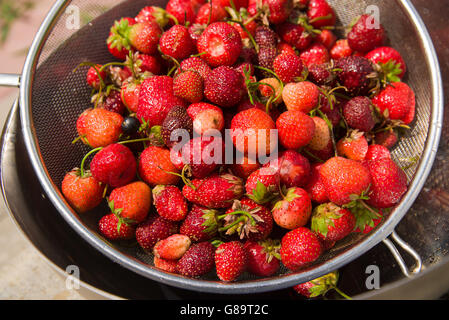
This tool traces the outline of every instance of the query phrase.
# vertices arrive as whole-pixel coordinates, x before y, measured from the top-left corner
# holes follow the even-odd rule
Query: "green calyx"
[[[264,221],[257,213],[261,210],[261,207],[257,207],[253,209],[249,209],[247,206],[242,205],[240,201],[236,200],[233,204],[232,209],[234,211],[218,216],[217,219],[219,221],[223,220],[224,222],[223,226],[217,229],[220,232],[225,232],[226,235],[231,235],[237,233],[241,239],[248,238],[250,233],[255,233],[259,232],[257,224]]]
[[[264,251],[266,254],[266,262],[269,263],[273,260],[273,258],[280,260],[281,260],[280,251],[281,247],[281,243],[280,240],[276,239],[276,240],[271,239],[267,239],[263,241],[259,241],[258,244],[262,246]]]
[[[266,187],[262,182],[258,181],[257,180],[256,186],[251,194],[247,194],[246,196],[258,204],[262,205],[270,202],[277,198],[279,194],[276,190],[272,190],[275,188]]]
[[[117,231],[119,234],[122,225],[124,224],[128,226],[130,226],[136,223],[137,222],[129,218],[123,217],[121,215],[123,211],[123,208],[115,208],[113,200],[109,200],[108,203],[108,205],[112,213],[116,216],[118,220],[117,227]]]
[[[205,220],[204,221],[201,225],[207,228],[202,231],[205,233],[211,235],[215,234],[218,230],[218,222],[217,218],[218,212],[217,210],[209,209],[204,209],[201,211],[205,214],[201,218]]]
[[[380,69],[379,71],[380,77],[381,83],[382,81],[383,86],[385,86],[390,83],[399,82],[402,80],[399,76],[403,73],[402,66],[400,63],[395,63],[394,59],[390,59],[388,62],[384,63],[380,62],[378,65]]]
[[[360,195],[350,195],[351,202],[342,206],[352,212],[356,219],[356,223],[354,229],[355,230],[359,229],[363,231],[366,226],[374,227],[374,220],[378,219],[382,217],[382,215],[367,204],[366,204],[365,200],[369,200],[368,192],[369,188]]]
[[[110,35],[107,40],[107,42],[111,48],[115,48],[120,51],[124,48],[130,51],[131,45],[129,39],[129,35],[131,28],[127,19],[122,19],[115,22],[113,26],[110,31]]]
[[[311,230],[322,235],[322,236],[326,237],[329,229],[329,227],[335,227],[335,221],[341,218],[344,215],[340,212],[341,208],[336,205],[332,203],[326,203],[328,204],[323,204],[315,208],[312,214],[311,223]]]

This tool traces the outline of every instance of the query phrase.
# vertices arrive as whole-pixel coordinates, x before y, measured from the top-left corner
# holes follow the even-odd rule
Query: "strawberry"
[[[191,244],[191,241],[189,237],[184,235],[179,234],[175,234],[170,236],[165,239],[158,241],[153,248],[153,252],[156,257],[169,260],[177,260],[181,258],[189,248]]]
[[[336,72],[338,80],[342,86],[346,87],[349,93],[353,95],[366,95],[374,85],[374,79],[370,77],[373,75],[374,71],[371,61],[363,57],[359,56],[348,56],[350,57],[339,58],[335,63],[335,67],[338,71]]]
[[[279,254],[280,244],[272,240],[268,240],[256,242],[249,240],[245,242],[244,247],[247,252],[248,258],[248,263],[247,268],[249,272],[257,276],[264,277],[269,277],[277,273],[280,267],[280,256]]]
[[[231,164],[231,169],[234,174],[239,177],[243,179],[248,179],[250,175],[258,169],[260,168],[260,163],[256,160],[251,157],[250,157],[243,155],[241,159]]]
[[[70,205],[72,207],[79,213],[83,213],[91,210],[98,206],[103,199],[104,186],[92,176],[90,172],[86,171],[82,177],[81,172],[77,167],[65,175],[61,186],[61,190],[65,198]]]
[[[171,163],[170,150],[160,147],[150,146],[144,150],[140,156],[138,165],[139,175],[143,180],[151,186],[162,185],[175,185],[179,181],[179,177],[168,172],[179,173],[181,172]]]
[[[312,201],[320,204],[325,203],[329,201],[324,185],[321,180],[319,171],[322,165],[321,163],[312,164],[310,178],[307,184],[304,188],[308,193]]]
[[[137,112],[137,117],[139,120],[147,122],[150,128],[156,125],[161,125],[170,110],[175,106],[185,106],[186,103],[181,99],[175,96],[173,92],[173,78],[166,76],[152,76],[154,77],[144,80],[140,88],[139,101]]]
[[[177,260],[170,260],[159,258],[155,256],[153,258],[153,263],[155,267],[161,270],[172,273],[177,273],[177,269],[176,268],[177,264]]]
[[[401,55],[398,51],[391,47],[384,46],[375,49],[367,53],[365,57],[374,63],[378,65],[387,72],[387,79],[391,81],[396,82],[402,79],[407,69],[405,62]]]
[[[312,138],[308,144],[307,147],[313,150],[317,150],[317,151],[325,149],[332,141],[331,133],[328,125],[324,119],[320,117],[312,117],[312,121],[313,120],[315,124],[315,128],[314,133]]]
[[[307,298],[315,298],[321,296],[325,296],[327,292],[334,289],[340,291],[336,286],[337,286],[339,275],[337,271],[335,271],[318,278],[312,280],[304,283],[299,284],[293,287],[294,291],[303,296]]]
[[[122,132],[121,125],[124,120],[122,116],[117,113],[100,108],[96,108],[94,109],[88,109],[81,114],[77,122],[77,131],[83,142],[93,148],[104,147],[117,142]]]
[[[184,25],[188,22],[192,23],[195,19],[196,15],[196,8],[190,0],[169,0],[165,8],[168,13],[175,17],[180,25]]]
[[[332,203],[327,203],[319,206],[314,209],[311,219],[311,230],[316,233],[318,237],[325,241],[333,242],[341,240],[350,234],[354,230],[356,223],[356,218],[349,210],[342,208]]]
[[[196,16],[194,24],[210,24],[216,22],[223,21],[228,15],[224,7],[220,5],[220,0],[215,0],[210,3],[206,3],[200,7]]]
[[[343,105],[342,112],[345,120],[349,127],[365,132],[370,132],[374,127],[376,123],[376,119],[371,101],[369,98],[360,96],[353,98]]]
[[[260,93],[262,97],[269,99],[272,97],[277,99],[278,100],[272,102],[277,105],[278,104],[282,103],[282,95],[283,87],[279,80],[276,78],[273,77],[269,78],[265,78],[259,81],[259,86],[258,88]],[[261,106],[256,103],[256,106],[259,106],[259,110],[260,109],[264,111],[266,110],[266,105],[262,104],[262,106]],[[273,93],[273,89],[274,87],[274,91]]]
[[[261,110],[256,108],[252,108],[236,114],[232,120],[231,127],[231,135],[233,139],[233,143],[240,152],[247,153],[251,156],[256,154],[260,155],[271,154],[271,151],[274,149],[276,141],[271,138],[271,131],[275,129],[275,124],[271,117],[268,114]]]
[[[310,175],[310,165],[309,160],[302,155],[298,152],[293,150],[286,150],[280,154],[279,165],[279,173],[282,184],[288,188],[293,187],[302,187],[306,184],[309,179]]]
[[[369,200],[366,200],[368,204],[376,208],[388,208],[393,206],[399,202],[407,190],[407,177],[401,168],[392,160],[388,158],[384,158],[376,161],[369,161],[369,169],[372,179],[371,191],[369,195]]]
[[[378,217],[371,220],[364,224],[364,226],[357,226],[354,230],[353,232],[367,234],[369,233],[381,223],[383,219],[383,214],[381,210],[379,210],[378,213]]]
[[[396,131],[391,129],[392,130],[381,131],[377,133],[376,134],[374,140],[375,144],[379,144],[389,149],[391,149],[395,146],[399,139],[398,135]]]
[[[188,107],[187,112],[192,120],[193,122],[193,129],[198,135],[202,135],[206,133],[210,130],[215,130],[220,131],[224,129],[224,118],[223,111],[218,107],[214,105],[207,103],[201,102],[203,103],[194,103]]]
[[[286,267],[292,271],[297,271],[300,269],[309,265],[319,258],[322,252],[322,249],[320,241],[316,235],[311,230],[304,227],[300,227],[291,231],[284,235],[281,241],[281,246],[280,253],[282,262]]]
[[[139,99],[140,87],[141,86],[139,82],[131,82],[125,81],[122,86],[121,91],[121,98],[123,103],[129,111],[134,113],[137,112]]]
[[[230,235],[237,234],[240,239],[248,239],[253,241],[257,241],[265,239],[270,235],[273,227],[273,219],[270,211],[265,207],[248,198],[245,197],[240,200],[235,200],[231,208],[228,209],[224,215],[218,217],[218,219],[222,219],[224,222],[223,226],[218,230],[221,232],[225,232],[225,235]]]
[[[412,89],[406,84],[402,82],[397,82],[388,86],[377,94],[372,100],[372,103],[379,109],[381,114],[385,116],[386,118],[394,120],[404,120],[410,112],[411,108],[415,106],[415,95]]]
[[[110,240],[129,240],[135,237],[135,227],[124,224],[120,224],[118,217],[112,213],[104,216],[99,220],[98,227],[101,234],[105,237]]]
[[[277,168],[267,166],[259,169],[258,169],[251,174],[246,181],[245,187],[246,191],[246,196],[254,201],[259,204],[265,204],[271,201],[275,197],[279,194],[279,190],[280,178]]]
[[[210,66],[215,67],[226,65],[227,66],[233,65],[237,60],[240,54],[242,47],[242,41],[239,32],[229,24],[225,22],[214,22],[207,27],[198,40],[197,47],[199,53],[206,53],[201,56]]]
[[[149,22],[155,22],[162,28],[164,28],[168,23],[170,19],[170,15],[163,9],[159,7],[155,6],[146,6],[140,10],[138,14],[135,18],[136,22],[140,23]]]
[[[165,55],[173,58],[177,60],[182,60],[194,53],[195,49],[194,43],[190,36],[188,29],[184,26],[180,25],[175,25],[161,35],[159,42],[160,51]]]
[[[315,42],[317,42],[325,46],[327,50],[331,50],[335,44],[337,40],[337,38],[333,32],[331,30],[323,29],[317,36],[315,40]]]
[[[161,136],[166,146],[170,148],[182,141],[182,136],[179,136],[178,133],[186,134],[190,138],[193,134],[193,124],[192,120],[189,116],[186,109],[181,106],[174,106],[168,113],[162,124],[161,131]]]
[[[102,67],[102,65],[98,64],[94,67],[90,67],[87,72],[86,79],[87,84],[94,89],[99,90],[100,88],[101,82],[105,83],[107,79],[107,74],[105,70],[100,70]]]
[[[135,231],[136,239],[141,248],[146,251],[151,251],[154,247],[158,241],[165,239],[174,234],[178,233],[178,226],[175,222],[167,220],[161,217],[156,214],[151,214],[145,221],[141,223],[137,226]]]
[[[305,28],[299,24],[295,24],[290,22],[286,22],[276,26],[276,30],[282,40],[283,41],[288,44],[300,51],[307,49],[311,45],[313,38],[311,34],[307,32]]]
[[[281,81],[285,83],[293,82],[297,78],[303,76],[304,65],[301,59],[297,55],[287,54],[281,54],[276,57],[273,63],[274,72],[277,74]]]
[[[344,156],[352,160],[361,161],[365,159],[368,149],[368,143],[365,137],[363,132],[359,132],[357,129],[352,131],[348,131],[347,137],[340,139],[337,143],[337,151],[340,156]]]
[[[276,126],[278,130],[279,138],[281,145],[288,149],[298,149],[305,146],[310,143],[314,135],[315,129],[315,123],[311,117],[307,115],[303,112],[298,110],[290,110],[285,112],[280,115],[276,122]]]
[[[129,40],[132,47],[145,54],[153,54],[157,53],[157,48],[162,32],[160,26],[155,22],[144,22],[134,24],[129,31]]]
[[[240,10],[242,8],[246,8],[248,5],[248,0],[234,0],[236,1],[232,1],[234,6],[235,6],[236,10]],[[231,2],[230,0],[219,0],[220,5],[223,7],[232,7]]]
[[[336,41],[335,45],[330,49],[330,57],[335,60],[346,57],[351,56],[353,52],[348,43],[348,39],[341,39]]]
[[[366,53],[374,49],[383,45],[385,41],[386,36],[385,31],[383,27],[374,17],[364,13],[354,25],[351,30],[347,35],[348,43],[352,50],[362,53]]]
[[[260,26],[256,28],[254,36],[255,41],[260,48],[274,48],[276,47],[279,40],[278,36],[273,30],[266,26]]]
[[[371,144],[368,148],[366,155],[365,160],[371,161],[375,161],[387,158],[391,159],[391,154],[389,150],[384,146],[376,144]]]
[[[302,112],[306,113],[310,112],[313,108],[317,106],[319,98],[320,93],[318,87],[314,84],[305,80],[304,82],[294,83],[290,83],[285,86],[282,95],[283,100],[288,110],[302,111]]]
[[[276,47],[279,54],[279,55],[283,54],[287,54],[298,55],[298,54],[293,46],[290,45],[283,41],[282,41],[278,43]]]
[[[111,211],[115,214],[127,224],[136,224],[144,221],[148,215],[151,205],[151,189],[144,183],[139,181],[114,189],[111,193],[108,199],[108,203]]]
[[[194,242],[198,242],[207,241],[213,238],[217,234],[218,228],[218,224],[217,219],[218,211],[193,204],[191,211],[187,215],[185,219],[182,223],[180,229],[180,233],[186,235]]]
[[[273,218],[277,225],[283,228],[290,230],[305,226],[309,221],[312,211],[312,205],[311,200],[308,194],[304,189],[296,187],[288,189],[285,195],[282,199],[275,203],[272,210]]]
[[[154,204],[159,215],[164,218],[171,221],[179,221],[183,220],[186,216],[188,212],[188,207],[187,203],[180,190],[176,186],[170,185],[166,186],[162,185],[158,185],[152,190],[153,194]]]
[[[175,96],[187,101],[191,103],[197,103],[203,100],[203,94],[204,86],[203,79],[199,73],[195,71],[187,70],[189,71],[183,71],[175,76],[173,82],[173,91]]]
[[[320,176],[325,188],[330,201],[338,205],[345,205],[352,201],[355,197],[359,197],[367,191],[372,182],[370,173],[368,169],[358,161],[353,160],[340,157],[333,157],[324,163],[320,170]]]
[[[328,4],[326,0],[310,0],[308,6],[307,15],[310,23],[313,27],[318,28],[330,26],[334,26],[336,22],[336,16],[334,11],[332,7]]]
[[[240,73],[232,68],[225,66],[215,68],[210,72],[208,77],[204,80],[204,96],[211,102],[221,107],[232,107],[238,104],[242,99],[245,93],[244,79]]]
[[[331,138],[330,138],[327,145],[323,148],[318,150],[315,150],[307,146],[302,150],[304,150],[304,154],[309,160],[310,161],[314,162],[315,161],[324,162],[328,160],[334,156],[335,154],[333,139]]]
[[[98,107],[104,109],[108,111],[114,112],[118,114],[123,115],[125,111],[126,107],[123,102],[121,96],[121,91],[115,90],[111,90],[104,98],[100,98],[100,100],[98,104]]]
[[[111,144],[100,151],[95,155],[90,164],[90,169],[94,178],[101,182],[114,188],[125,186],[134,180],[136,175],[136,160],[133,154],[129,148],[120,144]]]
[[[243,181],[239,178],[230,174],[223,174],[219,175],[213,175],[204,179],[196,179],[192,180],[192,185],[184,185],[183,192],[184,196],[191,202],[212,209],[227,208],[231,207],[234,201],[242,196],[244,191],[243,185]],[[192,188],[194,185],[196,189]]]
[[[314,64],[322,64],[326,63],[330,61],[329,51],[328,50],[323,44],[319,43],[315,43],[305,50],[301,52],[300,57],[304,64],[308,67],[312,66]]]
[[[278,56],[278,52],[276,47],[260,47],[257,58],[259,66],[266,69],[272,70],[274,69],[273,65],[276,58]],[[262,76],[270,76],[271,74],[264,70],[263,71],[259,71],[261,77]]]
[[[218,277],[221,281],[230,282],[236,280],[246,269],[248,256],[246,251],[241,243],[237,241],[230,241],[232,242],[223,243],[219,245],[215,252],[215,260],[216,272]]]
[[[266,11],[268,17],[268,21],[273,24],[279,24],[285,22],[289,16],[292,11],[293,7],[292,1],[286,0],[262,0],[263,6],[268,9]]]
[[[334,87],[336,82],[336,76],[334,71],[333,73],[332,67],[330,63],[327,63],[323,64],[313,64],[308,67],[309,74],[308,75],[308,80],[318,85],[319,86],[329,86]]]
[[[132,25],[136,24],[136,20],[127,16],[122,19],[115,21],[113,26],[111,27],[108,39],[107,40],[107,46],[110,53],[116,58],[120,60],[125,60],[128,55],[131,48],[130,43],[128,39],[129,32]]]
[[[209,242],[200,242],[192,245],[177,263],[176,268],[177,272],[182,275],[190,277],[198,277],[208,273],[213,269],[214,265],[215,247]]]
[[[198,57],[191,57],[182,61],[180,65],[180,69],[184,71],[190,70],[198,72],[202,77],[204,81],[205,78],[206,79],[211,71],[211,69],[207,63],[205,61]]]

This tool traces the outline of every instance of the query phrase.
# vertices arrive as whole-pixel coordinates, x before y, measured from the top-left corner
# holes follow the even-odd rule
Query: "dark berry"
[[[123,122],[121,127],[124,134],[129,135],[135,134],[139,129],[140,127],[140,122],[137,118],[133,117],[126,117]]]

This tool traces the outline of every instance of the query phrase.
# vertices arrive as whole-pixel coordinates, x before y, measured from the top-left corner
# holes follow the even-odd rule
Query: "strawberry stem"
[[[84,166],[85,162],[90,155],[97,152],[101,151],[103,148],[104,147],[99,147],[90,151],[86,154],[82,160],[80,167],[80,173],[81,177],[84,177]]]
[[[331,289],[333,289],[344,298],[347,300],[353,300],[353,299],[342,291],[337,287],[336,286]]]

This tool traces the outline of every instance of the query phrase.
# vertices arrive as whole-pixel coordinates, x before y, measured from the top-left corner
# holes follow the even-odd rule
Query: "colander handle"
[[[0,88],[1,86],[8,87],[19,87],[20,85],[20,83],[21,75],[13,74],[0,74]]]
[[[384,239],[383,242],[387,247],[397,262],[402,272],[405,276],[409,278],[416,274],[420,273],[423,268],[422,260],[420,256],[408,243],[401,239],[394,230],[390,236],[391,240],[388,238]],[[411,269],[409,268],[402,257],[396,246],[392,240],[393,240],[404,250],[412,256],[415,261],[415,266]]]

